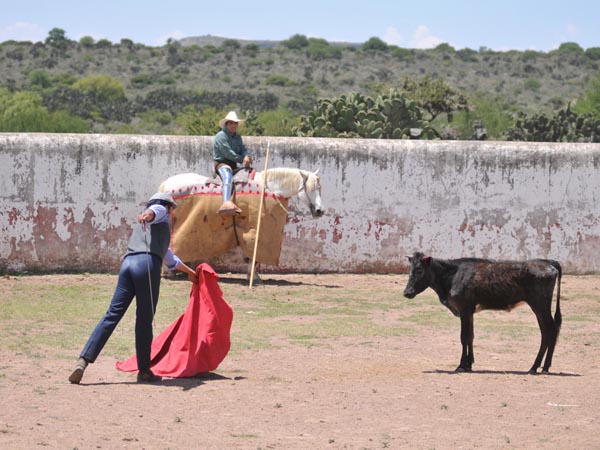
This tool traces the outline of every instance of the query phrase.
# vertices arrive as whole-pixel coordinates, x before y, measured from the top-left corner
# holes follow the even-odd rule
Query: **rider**
[[[215,162],[215,171],[220,177],[223,183],[222,195],[223,197],[223,205],[219,208],[218,213],[225,216],[241,214],[241,211],[231,199],[233,188],[233,174],[239,170],[238,164],[242,164],[242,168],[249,169],[252,164],[252,159],[243,143],[242,138],[237,132],[238,126],[245,120],[239,119],[235,111],[230,111],[225,117],[218,122],[221,129],[215,136],[213,142],[213,158]]]

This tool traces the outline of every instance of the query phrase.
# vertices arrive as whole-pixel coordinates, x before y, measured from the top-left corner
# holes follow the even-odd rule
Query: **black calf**
[[[449,260],[435,259],[416,251],[410,259],[409,279],[404,292],[404,297],[413,298],[430,286],[436,293],[440,300],[453,314],[461,319],[461,333],[462,355],[457,371],[471,371],[474,362],[473,347],[473,314],[484,309],[509,311],[523,301],[528,304],[536,316],[541,332],[541,346],[529,373],[535,373],[540,366],[545,352],[546,356],[542,372],[548,372],[559,333],[562,320],[560,309],[560,285],[562,273],[561,266],[557,261],[540,259],[521,261],[497,261],[484,259],[468,258]],[[553,320],[551,313],[551,306],[554,288],[558,277],[556,309]]]

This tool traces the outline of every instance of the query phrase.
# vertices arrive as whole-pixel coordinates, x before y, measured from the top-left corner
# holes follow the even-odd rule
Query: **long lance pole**
[[[249,288],[252,288],[253,284],[254,275],[256,258],[260,232],[260,228],[262,216],[262,210],[264,199],[264,194],[267,182],[267,174],[269,158],[270,150],[270,143],[271,142],[267,141],[267,147],[265,160],[265,164],[263,174],[263,181],[261,189],[259,209],[257,223],[256,236],[254,246],[252,262],[250,278],[249,283]]]

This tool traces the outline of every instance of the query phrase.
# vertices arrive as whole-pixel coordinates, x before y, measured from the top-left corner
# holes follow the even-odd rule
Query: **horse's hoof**
[[[472,369],[469,367],[460,366],[455,369],[455,372],[462,373],[472,372]]]

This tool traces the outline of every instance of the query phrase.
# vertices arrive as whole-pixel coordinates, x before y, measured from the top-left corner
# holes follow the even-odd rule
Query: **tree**
[[[25,91],[2,97],[2,104],[0,104],[0,131],[25,132],[43,132],[45,123],[48,115],[48,110],[42,104],[42,100],[40,95],[33,92]]]
[[[438,53],[441,53],[452,54],[456,52],[455,48],[450,45],[451,44],[445,43],[439,43],[433,50]]]
[[[269,136],[294,136],[293,128],[298,126],[300,120],[299,116],[294,116],[287,110],[277,109],[279,110],[273,110],[261,112],[257,116],[257,121],[264,129],[264,135]]]
[[[54,28],[49,31],[47,38],[45,40],[45,44],[48,45],[54,49],[61,51],[65,51],[68,46],[69,40],[66,38],[64,30],[59,28]]]
[[[459,111],[464,111],[468,110],[469,106],[467,98],[461,91],[453,88],[442,79],[426,76],[421,79],[417,80],[407,77],[404,81],[400,88],[403,93],[414,101],[429,114],[428,120],[431,122],[440,114],[446,114],[448,122],[452,122],[453,113]]]
[[[94,97],[98,100],[103,101],[112,101],[125,98],[125,90],[122,84],[119,80],[108,75],[98,74],[100,75],[91,75],[79,80],[72,85],[73,89],[77,90],[87,95]]]
[[[586,57],[590,59],[595,61],[600,60],[600,47],[591,47],[587,49],[586,49],[585,53]]]
[[[216,108],[210,107],[204,109],[204,111],[200,112],[193,106],[187,106],[182,113],[175,118],[178,125],[186,135],[211,136],[215,134],[218,130],[218,122],[223,116]]]
[[[384,51],[388,50],[388,45],[378,37],[372,37],[366,41],[362,46],[361,49],[365,51]]]
[[[212,136],[219,131],[218,123],[227,113],[227,111],[217,109],[213,107],[209,107],[200,112],[195,108],[190,106],[186,108],[185,112],[177,117],[176,121],[183,130],[185,134],[193,135]],[[240,114],[245,118],[243,128],[239,129],[240,133],[246,135],[262,135],[264,131],[263,127],[257,123],[257,116],[249,111]]]
[[[505,138],[505,133],[514,123],[513,112],[510,106],[502,96],[485,93],[475,93],[469,97],[469,109],[460,111],[455,114],[452,124],[457,130],[459,135],[458,139],[468,139],[472,136],[474,123],[480,121],[486,130],[488,138],[494,140],[500,140]]]
[[[64,111],[58,111],[49,113],[47,108],[42,105],[42,98],[38,93],[25,91],[12,94],[4,89],[0,89],[0,131],[11,132],[58,132],[81,133],[87,132],[89,128],[87,121],[79,117],[73,116]]]
[[[236,50],[241,48],[241,45],[238,40],[234,39],[226,39],[222,42],[221,47],[226,50]]]
[[[339,47],[330,45],[325,39],[315,38],[309,38],[309,44],[307,50],[307,54],[313,59],[317,60],[328,59],[338,59],[342,57],[342,52]]]
[[[94,47],[95,41],[93,37],[89,36],[84,36],[80,38],[79,43],[80,46],[86,48],[92,48]]]
[[[45,70],[41,69],[36,69],[29,73],[28,80],[31,87],[42,89],[45,89],[51,86],[52,83],[49,74]]]
[[[299,34],[295,34],[287,40],[282,41],[281,44],[285,46],[289,49],[300,49],[308,47],[309,43],[308,38],[304,35]]]
[[[581,99],[580,98],[574,106],[573,110],[581,114],[590,113],[600,117],[600,73],[590,82],[590,86]]]
[[[584,51],[582,47],[578,44],[574,42],[567,42],[560,44],[557,50],[558,53],[565,54],[583,55]]]

